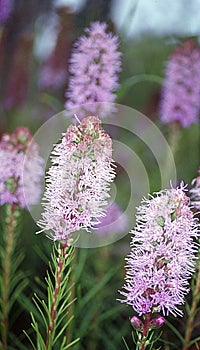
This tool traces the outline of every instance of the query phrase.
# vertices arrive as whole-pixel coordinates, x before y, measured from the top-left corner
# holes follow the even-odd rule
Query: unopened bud
[[[150,326],[150,327],[154,328],[158,328],[162,326],[164,324],[165,320],[163,316],[159,316],[157,317],[152,320],[151,319]]]
[[[133,327],[140,331],[143,331],[144,326],[143,323],[138,317],[134,316],[130,319],[130,320]]]

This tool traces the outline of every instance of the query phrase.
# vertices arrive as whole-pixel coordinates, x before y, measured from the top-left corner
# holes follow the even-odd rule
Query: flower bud
[[[133,327],[140,331],[143,331],[144,326],[143,323],[138,317],[134,316],[130,319],[130,320]]]
[[[150,322],[150,327],[154,328],[158,328],[162,326],[164,324],[165,320],[163,316],[159,316],[155,318]]]

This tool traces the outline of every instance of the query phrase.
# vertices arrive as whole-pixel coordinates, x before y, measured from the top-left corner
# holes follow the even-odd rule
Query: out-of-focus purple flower
[[[200,169],[198,170],[199,176],[196,177],[198,178],[193,179],[192,184],[194,187],[190,190],[191,196],[192,205],[197,209],[200,210]]]
[[[122,212],[118,205],[114,202],[108,206],[108,207],[105,212],[105,216],[101,218],[100,223],[96,225],[95,224],[94,234],[96,234],[100,236],[105,236],[118,233],[122,233],[126,231],[128,228],[128,219],[125,213]]]
[[[179,310],[177,306],[184,303],[184,295],[189,292],[188,285],[188,279],[194,271],[194,261],[198,246],[193,239],[198,237],[198,226],[191,209],[189,205],[189,199],[184,192],[184,187],[182,184],[180,188],[167,190],[158,192],[156,196],[149,199],[144,199],[142,204],[137,208],[136,227],[132,232],[133,234],[131,246],[131,252],[127,259],[127,265],[126,282],[121,293],[127,298],[121,301],[132,306],[135,311],[140,315],[157,312],[163,312],[164,317],[170,313],[174,315],[182,315],[182,311]]]
[[[77,125],[70,125],[65,133],[64,133],[60,143],[56,145],[51,155],[52,165],[47,176],[47,183],[43,201],[44,211],[42,214],[42,219],[38,221],[38,225],[43,229],[39,232],[46,230],[50,231],[47,236],[53,240],[68,240],[70,233],[83,229],[88,230],[94,225],[98,223],[97,218],[102,216],[104,213],[103,207],[107,204],[108,193],[110,186],[110,182],[114,181],[115,173],[112,166],[112,141],[108,134],[102,129],[100,121],[97,117],[88,117],[83,119],[81,123]]]
[[[180,47],[176,48],[174,52],[168,60],[166,70],[166,76],[162,93],[162,97],[160,109],[160,113],[161,119],[164,123],[177,122],[184,127],[188,127],[193,123],[198,122],[198,117],[200,109],[200,86],[199,82],[200,78],[200,50],[192,40],[188,40]]]
[[[0,172],[0,205],[7,204],[16,204],[22,208],[26,207],[28,205],[36,204],[39,202],[41,191],[41,178],[44,174],[42,168],[43,160],[38,154],[38,145],[33,140],[28,128],[22,127],[17,127],[11,135],[7,134],[3,134],[0,144],[0,165],[1,163]],[[26,192],[26,200],[24,194]]]
[[[71,58],[69,70],[71,77],[69,81],[69,88],[65,95],[67,99],[65,106],[68,109],[84,104],[89,104],[82,107],[87,113],[95,113],[101,117],[103,117],[109,112],[111,112],[109,105],[105,104],[101,106],[100,110],[96,110],[95,102],[114,102],[116,97],[115,92],[119,86],[117,73],[121,70],[120,68],[121,64],[120,59],[121,54],[118,50],[118,37],[110,33],[106,33],[107,25],[105,23],[93,22],[90,28],[85,30],[87,36],[82,36],[75,45],[73,53]]]
[[[67,74],[66,69],[64,69],[61,67],[54,67],[53,64],[53,55],[52,55],[42,68],[41,73],[40,71],[39,85],[41,89],[58,89],[63,86],[66,80]]]
[[[13,8],[13,0],[0,0],[0,25],[5,23],[7,20]]]

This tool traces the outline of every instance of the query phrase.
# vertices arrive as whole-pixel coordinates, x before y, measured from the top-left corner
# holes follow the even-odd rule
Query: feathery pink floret
[[[200,109],[200,86],[199,82],[200,78],[200,48],[196,46],[192,40],[187,40],[181,47],[177,47],[167,63],[166,72],[166,76],[162,93],[162,97],[160,109],[161,120],[165,123],[176,122],[180,123],[181,126],[188,127],[193,123],[198,122],[198,117]]]
[[[192,185],[194,185],[194,187],[190,190],[191,196],[191,200],[192,204],[196,209],[200,210],[200,169],[198,170],[199,176],[192,181]]]
[[[184,303],[184,297],[188,292],[188,280],[194,271],[194,265],[195,255],[198,245],[193,241],[198,235],[198,225],[189,206],[189,199],[184,192],[184,187],[182,184],[180,188],[167,190],[158,192],[156,196],[149,199],[144,199],[142,204],[137,208],[136,225],[135,229],[131,233],[133,234],[131,246],[131,252],[127,259],[127,264],[126,283],[120,293],[127,298],[121,301],[132,306],[135,311],[140,315],[153,312],[163,312],[164,316],[170,313],[174,315],[183,315],[177,306]]]
[[[90,104],[81,108],[88,113],[95,113],[102,117],[104,117],[110,110],[108,105],[101,106],[100,110],[96,110],[98,107],[93,103],[98,102],[114,102],[116,97],[115,92],[119,86],[117,73],[121,70],[120,66],[121,66],[120,58],[121,54],[118,50],[118,37],[110,33],[106,33],[107,25],[105,23],[93,22],[90,28],[85,30],[87,36],[82,36],[75,45],[73,53],[71,58],[69,70],[71,77],[69,81],[69,88],[65,95],[67,99],[65,107],[69,109],[84,104]]]
[[[41,179],[43,175],[43,171],[42,167],[43,163],[43,159],[38,154],[38,145],[33,140],[28,128],[22,127],[17,127],[11,135],[7,134],[4,134],[0,142],[0,165],[1,163],[0,172],[0,205],[7,204],[16,204],[22,208],[39,202],[41,191]]]
[[[13,0],[0,0],[0,24],[4,24],[7,20],[12,10],[13,6]]]
[[[41,232],[45,230],[50,231],[48,237],[54,240],[68,240],[70,233],[83,229],[88,230],[99,221],[96,219],[104,214],[102,207],[106,205],[107,201],[110,182],[114,180],[115,173],[112,167],[112,141],[108,134],[101,127],[100,120],[96,117],[85,117],[79,125],[70,125],[65,133],[64,133],[60,143],[56,145],[51,155],[52,165],[48,173],[46,189],[44,195],[43,201],[44,211],[42,214],[42,219],[38,221],[38,225],[42,228]]]

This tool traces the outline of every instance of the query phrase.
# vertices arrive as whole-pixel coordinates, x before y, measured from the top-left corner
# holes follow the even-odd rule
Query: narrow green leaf
[[[130,350],[128,346],[124,337],[122,337],[124,343],[127,350]]]
[[[177,329],[178,328],[175,328],[166,318],[165,321],[166,325],[170,328],[179,339],[183,345],[184,342],[184,338],[183,337]]]

